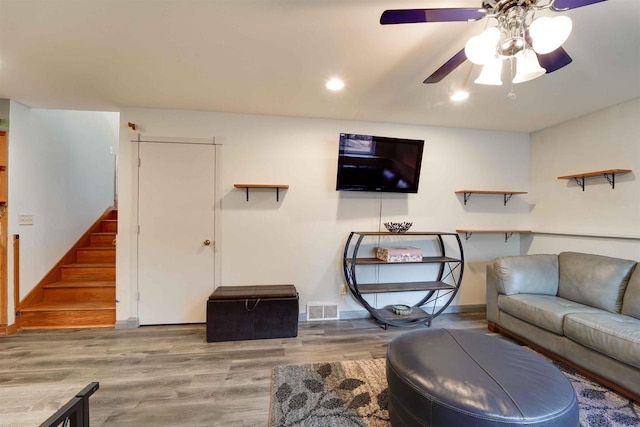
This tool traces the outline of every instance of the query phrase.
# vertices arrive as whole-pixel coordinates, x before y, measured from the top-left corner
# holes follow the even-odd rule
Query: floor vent
[[[326,302],[312,302],[307,304],[307,321],[326,320],[335,320],[339,319],[339,313],[337,304]]]

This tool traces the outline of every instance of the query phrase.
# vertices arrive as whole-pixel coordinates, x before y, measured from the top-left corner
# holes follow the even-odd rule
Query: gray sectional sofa
[[[512,336],[596,379],[636,400],[640,400],[640,269],[634,261],[589,254],[564,252],[557,255],[528,255],[496,258],[487,268],[487,317],[490,331],[499,331]]]

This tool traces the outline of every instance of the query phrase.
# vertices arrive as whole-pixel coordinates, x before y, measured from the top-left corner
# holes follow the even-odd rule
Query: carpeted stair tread
[[[55,302],[52,303],[48,302],[41,302],[20,310],[24,312],[53,311],[75,311],[98,310],[115,310],[115,306],[113,302],[69,302],[65,303]]]

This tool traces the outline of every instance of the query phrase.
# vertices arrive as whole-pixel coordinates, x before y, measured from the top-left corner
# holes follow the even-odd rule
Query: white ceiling
[[[25,0],[0,0],[0,96],[39,108],[115,111],[122,107],[144,107],[216,111],[417,124],[485,129],[533,131],[640,96],[640,0],[612,0],[564,12],[574,22],[572,34],[564,46],[574,61],[566,67],[536,80],[514,86],[518,99],[508,100],[509,84],[491,88],[470,83],[471,97],[464,103],[453,104],[448,98],[454,87],[465,84],[471,63],[467,62],[437,85],[423,85],[422,81],[465,45],[465,40],[483,30],[486,20],[476,23],[431,23],[381,26],[378,19],[385,9],[440,7],[480,7],[479,0]],[[329,93],[323,83],[336,74],[347,82],[342,93]],[[480,71],[477,65],[471,71],[471,82]]]

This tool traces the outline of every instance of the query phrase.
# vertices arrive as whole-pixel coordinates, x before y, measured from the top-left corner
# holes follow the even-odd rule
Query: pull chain
[[[512,55],[509,59],[510,65],[510,91],[507,95],[509,99],[514,100],[518,97],[517,96],[513,89],[514,69],[514,58]]]

